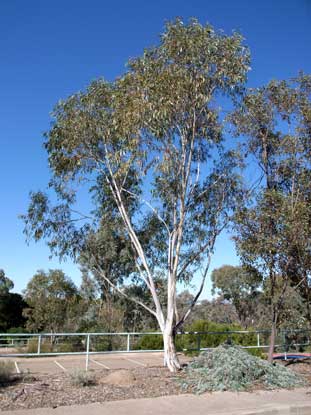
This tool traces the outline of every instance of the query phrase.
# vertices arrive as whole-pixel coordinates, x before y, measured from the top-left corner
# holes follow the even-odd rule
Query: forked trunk
[[[164,353],[164,365],[168,368],[170,372],[175,372],[181,369],[181,366],[179,360],[177,356],[176,350],[174,342],[174,337],[172,331],[170,332],[165,332],[163,333]]]

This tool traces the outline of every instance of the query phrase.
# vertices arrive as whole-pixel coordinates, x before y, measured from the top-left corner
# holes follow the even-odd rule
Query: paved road
[[[218,392],[199,396],[191,395],[183,395],[146,399],[128,400],[108,402],[101,404],[92,404],[88,405],[52,408],[33,409],[29,410],[6,411],[0,412],[4,415],[109,415],[187,415],[191,414],[200,415],[311,415],[311,408],[310,389],[295,389],[297,390],[267,391],[261,391],[252,393],[244,392],[239,393],[227,392]]]
[[[86,356],[54,356],[52,357],[24,358],[0,358],[0,361],[7,360],[14,362],[16,372],[19,373],[24,371],[28,371],[31,373],[46,373],[69,372],[77,368],[85,369],[86,365]],[[144,367],[161,366],[163,363],[163,353],[124,353],[120,354],[102,354],[90,355],[89,360],[89,370],[116,369],[128,369],[140,367]],[[185,359],[182,355],[180,360],[185,361]]]

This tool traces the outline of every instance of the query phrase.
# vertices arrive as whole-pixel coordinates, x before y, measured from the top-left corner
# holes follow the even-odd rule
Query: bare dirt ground
[[[48,407],[55,407],[67,405],[94,403],[96,402],[101,403],[106,401],[132,399],[151,397],[155,397],[180,394],[182,392],[180,388],[173,378],[177,376],[172,375],[164,368],[153,368],[137,368],[128,370],[132,376],[133,380],[130,384],[122,386],[103,382],[109,373],[114,372],[103,369],[94,373],[96,380],[96,384],[91,386],[73,386],[70,377],[68,373],[29,375],[15,375],[15,382],[0,388],[0,410],[25,409]]]
[[[145,398],[184,394],[175,378],[182,378],[183,372],[176,375],[170,374],[165,368],[157,367],[137,367],[126,370],[108,370],[103,368],[91,372],[95,380],[95,384],[90,386],[73,386],[69,371],[45,374],[41,373],[15,374],[13,380],[10,384],[0,386],[0,411],[19,409],[30,409],[47,407],[54,408],[61,406],[78,405],[93,403],[102,403],[110,401]],[[297,363],[289,366],[290,369],[300,373],[311,383],[311,363]],[[107,379],[113,379],[113,383],[107,383]]]
[[[298,362],[291,364],[287,364],[290,362],[284,362],[282,363],[290,369],[304,376],[311,385],[311,360],[310,358],[307,362],[297,361]]]

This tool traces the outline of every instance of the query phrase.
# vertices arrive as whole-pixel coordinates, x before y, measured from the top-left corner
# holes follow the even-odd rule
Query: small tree
[[[27,302],[29,307],[24,309],[24,315],[27,319],[27,328],[32,331],[47,331],[53,333],[61,331],[70,323],[70,317],[76,321],[77,317],[76,308],[78,291],[73,282],[60,270],[51,270],[47,273],[41,270],[39,270],[28,283],[24,293],[24,297]]]
[[[310,202],[310,133],[311,105],[310,100],[311,78],[301,74],[299,77],[288,82],[283,81],[279,82],[273,81],[266,86],[249,92],[243,99],[243,104],[232,118],[238,133],[248,136],[246,143],[246,153],[251,154],[259,169],[259,178],[253,194],[253,198],[236,216],[236,241],[239,253],[244,264],[255,267],[265,280],[269,280],[267,285],[270,289],[271,329],[269,360],[272,361],[278,319],[283,306],[287,288],[291,285],[303,290],[306,296],[310,296],[309,280],[310,268],[310,221],[311,217]]]
[[[97,231],[104,216],[101,206],[109,206],[117,221],[113,222],[130,243],[134,269],[124,276],[146,285],[151,294],[153,306],[146,305],[139,299],[130,297],[154,316],[163,334],[166,365],[172,372],[180,368],[174,345],[174,333],[184,323],[202,292],[216,238],[226,225],[230,215],[237,205],[239,180],[237,172],[239,160],[235,151],[224,151],[223,123],[215,101],[219,95],[234,99],[241,93],[249,63],[248,50],[242,45],[242,37],[235,33],[231,36],[216,32],[210,25],[202,26],[195,19],[186,25],[180,20],[167,24],[158,46],[146,50],[142,56],[129,62],[127,72],[114,82],[97,81],[92,83],[85,92],[78,93],[59,103],[54,112],[54,122],[45,144],[53,176],[52,185],[63,203],[53,208],[43,193],[34,194],[25,220],[27,236],[36,238],[47,237],[53,251],[62,254],[81,254],[90,233]],[[179,281],[189,282],[195,275],[202,276],[200,287],[184,315],[176,319],[176,286]],[[91,191],[98,215],[79,214],[74,207],[77,184],[84,184]],[[127,295],[118,282],[111,279],[94,255],[92,268],[120,295]],[[164,305],[160,302],[155,281],[159,274],[166,282],[167,294]],[[75,227],[80,219],[86,222],[80,229]]]
[[[257,307],[260,294],[259,290],[262,284],[262,277],[255,269],[238,266],[223,265],[220,268],[214,269],[211,275],[212,283],[213,284],[212,289],[213,294],[218,293],[226,300],[231,302],[234,306],[238,315],[241,324],[245,327],[254,324]]]

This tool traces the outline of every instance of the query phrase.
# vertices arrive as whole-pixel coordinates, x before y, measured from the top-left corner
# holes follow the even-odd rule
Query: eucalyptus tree
[[[0,269],[0,295],[4,295],[9,293],[9,292],[14,286],[14,284],[12,280],[6,276],[5,271],[2,269]]]
[[[154,316],[163,335],[166,365],[172,372],[180,368],[174,345],[174,333],[186,320],[202,292],[216,238],[226,225],[242,194],[239,189],[240,178],[238,173],[240,162],[237,152],[224,146],[223,121],[217,102],[220,96],[235,100],[242,93],[249,65],[249,54],[241,36],[236,33],[228,36],[194,20],[185,25],[180,19],[167,25],[158,45],[145,50],[142,56],[130,60],[125,74],[113,82],[99,80],[91,83],[88,88],[58,103],[53,114],[54,122],[46,137],[45,145],[52,174],[52,185],[61,201],[58,206],[53,206],[44,192],[33,193],[28,212],[24,217],[27,237],[46,238],[53,251],[62,255],[81,255],[90,234],[109,225],[101,211],[103,199],[113,214],[112,224],[116,224],[122,237],[129,241],[133,266],[123,277],[123,284],[132,281],[143,284],[150,290],[152,305],[144,304],[140,298],[130,298]],[[176,289],[178,282],[189,283],[194,276],[201,279],[198,291],[185,313],[176,319]],[[78,213],[76,192],[79,185],[84,186],[90,191],[97,214],[90,218],[90,214]],[[128,296],[119,281],[113,280],[102,268],[100,259],[93,255],[92,267],[119,295]],[[165,301],[161,303],[155,281],[159,276],[165,279],[167,293]],[[101,181],[101,188],[94,186]],[[85,222],[79,227],[80,220]]]
[[[78,304],[80,299],[78,295],[78,290],[74,283],[60,270],[55,269],[47,272],[40,270],[34,275],[28,283],[24,292],[24,298],[28,305],[23,312],[24,316],[27,320],[26,326],[28,330],[37,332],[42,331],[47,331],[53,333],[68,330],[70,325],[72,325],[70,320],[74,321],[76,328]]]
[[[311,174],[310,163],[311,77],[301,74],[297,78],[287,81],[271,81],[267,86],[249,91],[244,98],[242,105],[232,118],[238,133],[247,136],[246,145],[246,153],[251,154],[253,162],[252,167],[254,171],[259,171],[257,185],[253,194],[254,198],[236,216],[236,239],[237,247],[243,263],[255,267],[262,276],[270,290],[271,332],[269,358],[271,362],[275,343],[276,328],[286,295],[286,291],[290,285],[303,290],[308,299],[310,295],[310,244],[311,240],[310,225],[311,216],[310,199],[310,184]]]
[[[212,293],[221,295],[224,299],[231,302],[234,306],[238,315],[240,323],[243,327],[254,325],[256,317],[256,313],[258,308],[258,303],[260,299],[260,291],[262,287],[262,276],[257,270],[252,267],[248,267],[224,265],[219,268],[214,269],[211,275],[212,285]]]

